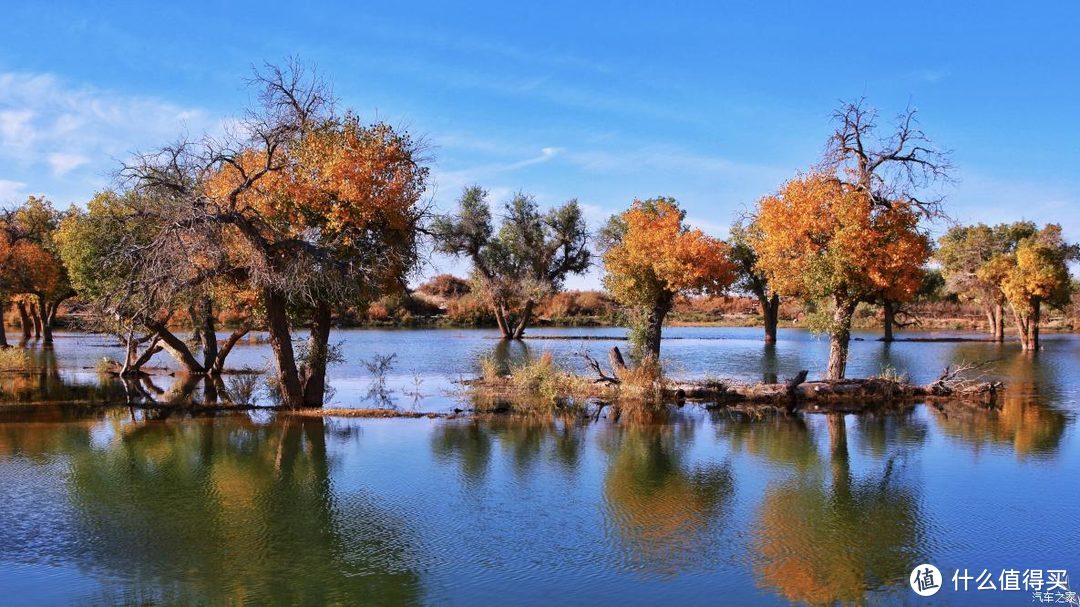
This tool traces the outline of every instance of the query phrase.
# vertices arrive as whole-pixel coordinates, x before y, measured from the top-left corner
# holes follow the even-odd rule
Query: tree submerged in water
[[[657,198],[642,201],[635,200],[630,209],[611,218],[601,234],[601,244],[605,271],[604,284],[613,297],[631,311],[632,332],[636,353],[642,358],[659,359],[662,327],[678,296],[695,293],[721,293],[736,281],[736,268],[730,257],[730,245],[685,224],[685,212],[673,198]]]
[[[918,227],[918,210],[898,200],[887,206],[873,205],[871,197],[836,180],[831,175],[816,172],[787,182],[776,195],[764,197],[758,204],[751,244],[758,255],[757,265],[773,287],[783,295],[814,299],[832,299],[833,317],[824,330],[830,335],[830,353],[826,378],[832,380],[844,379],[853,317],[858,303],[873,301],[885,292],[894,300],[913,296],[921,283],[920,267],[930,254],[929,237]]]
[[[227,137],[182,142],[136,158],[122,171],[136,193],[166,201],[155,210],[161,227],[153,243],[182,242],[190,251],[188,258],[206,263],[196,282],[230,274],[254,294],[256,308],[269,333],[282,405],[291,407],[323,405],[326,386],[328,343],[334,312],[402,288],[418,261],[417,234],[427,212],[421,201],[429,181],[423,142],[384,123],[363,123],[354,113],[336,113],[325,85],[294,63],[283,69],[271,65],[253,78],[260,102]],[[309,326],[305,361],[299,361],[293,341],[293,324]],[[146,266],[175,261],[151,257]]]

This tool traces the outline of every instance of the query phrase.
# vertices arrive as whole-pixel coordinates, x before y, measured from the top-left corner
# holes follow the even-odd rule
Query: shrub
[[[471,326],[489,326],[495,324],[494,315],[488,302],[482,299],[475,294],[470,294],[448,302],[446,313],[447,319],[453,323]]]
[[[541,301],[537,309],[538,316],[550,319],[599,319],[610,318],[615,315],[616,306],[613,300],[605,293],[598,291],[566,291],[552,294]]]
[[[226,380],[229,397],[233,404],[244,406],[250,406],[254,404],[260,385],[260,373],[252,369],[246,368],[239,373],[231,376]]]
[[[478,362],[479,362],[480,370],[482,379],[486,382],[493,382],[500,378],[501,374],[500,364],[497,359],[491,355],[481,356]]]
[[[451,274],[440,274],[419,286],[416,290],[421,293],[433,296],[449,299],[453,299],[461,297],[470,293],[471,289],[470,283],[466,280],[455,276]]]
[[[539,397],[541,402],[547,405],[582,405],[592,386],[588,380],[565,370],[555,363],[550,352],[544,352],[540,357],[514,366],[511,371],[511,382],[516,389],[526,394]]]
[[[367,311],[367,319],[370,321],[384,321],[390,319],[390,314],[386,307],[382,304],[377,302],[369,305]]]
[[[0,349],[0,371],[27,370],[30,366],[30,356],[25,350],[14,348]]]

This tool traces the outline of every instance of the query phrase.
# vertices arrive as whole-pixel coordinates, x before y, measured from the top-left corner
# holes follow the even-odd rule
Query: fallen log
[[[917,385],[886,378],[805,381],[805,371],[786,383],[747,384],[712,382],[694,382],[669,384],[664,391],[674,397],[680,396],[692,400],[709,401],[717,407],[737,403],[786,404],[789,411],[810,404],[868,403],[905,399],[956,399],[992,402],[1004,386],[999,382],[965,380],[957,381],[941,378],[927,385]]]
[[[784,382],[748,384],[718,380],[676,381],[660,378],[652,381],[648,390],[636,389],[618,349],[614,348],[608,353],[613,374],[606,373],[599,362],[586,352],[581,354],[596,376],[588,382],[592,387],[580,389],[574,394],[560,394],[559,397],[614,399],[655,399],[672,402],[696,401],[708,408],[721,407],[756,409],[774,409],[791,413],[799,409],[814,411],[858,412],[885,404],[909,405],[919,401],[930,402],[960,401],[979,406],[993,406],[1004,385],[1000,382],[971,378],[967,373],[983,365],[962,364],[954,368],[947,367],[938,378],[928,384],[920,385],[888,377],[875,377],[856,379],[807,381],[808,372],[804,370]],[[473,388],[504,395],[507,399],[524,394],[508,377],[491,380],[480,379],[461,381]]]

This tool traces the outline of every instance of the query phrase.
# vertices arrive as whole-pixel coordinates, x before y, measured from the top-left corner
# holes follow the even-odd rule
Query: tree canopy
[[[437,250],[450,255],[468,258],[472,264],[473,277],[480,291],[491,300],[497,322],[504,338],[520,339],[529,323],[536,303],[543,297],[562,289],[565,278],[570,275],[583,273],[591,264],[591,253],[587,247],[588,230],[580,207],[575,199],[543,212],[533,196],[519,192],[506,203],[499,229],[495,229],[487,192],[477,185],[463,190],[456,212],[437,217],[432,226]]]

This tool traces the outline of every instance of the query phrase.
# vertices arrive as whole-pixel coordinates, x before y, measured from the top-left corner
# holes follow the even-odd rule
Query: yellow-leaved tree
[[[895,201],[889,206],[874,203],[866,192],[839,181],[830,173],[812,172],[786,183],[777,194],[762,198],[757,205],[751,244],[758,255],[757,266],[780,295],[811,299],[830,298],[835,307],[832,320],[827,329],[830,337],[830,351],[826,379],[837,380],[845,376],[852,319],[858,303],[873,300],[885,292],[896,301],[913,296],[921,280],[920,269],[930,255],[930,240],[919,228],[919,212],[904,201]]]
[[[1064,241],[1060,225],[1049,224],[1036,233],[1021,240],[1012,255],[1000,255],[988,265],[987,273],[996,273],[1002,276],[1001,289],[1012,308],[1023,350],[1039,350],[1039,327],[1042,304],[1061,308],[1069,303],[1073,290],[1068,262],[1078,256],[1077,247]]]
[[[614,298],[630,310],[635,324],[633,336],[638,354],[656,359],[659,355],[662,325],[666,316],[671,310],[678,295],[704,292],[717,293],[726,289],[736,280],[736,268],[730,257],[729,244],[689,227],[685,222],[685,212],[673,198],[662,197],[642,201],[636,199],[627,211],[612,217],[600,236],[605,272],[604,285]]]

